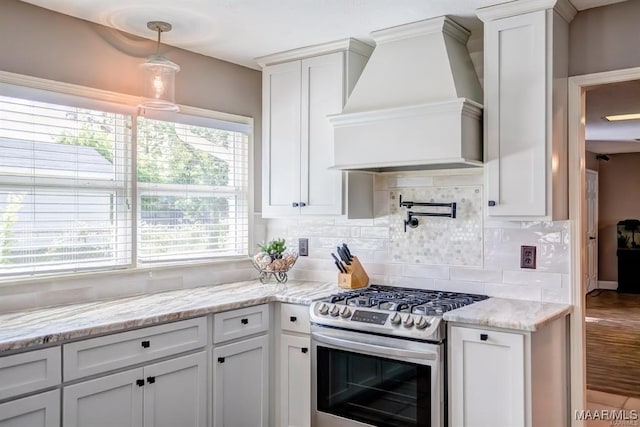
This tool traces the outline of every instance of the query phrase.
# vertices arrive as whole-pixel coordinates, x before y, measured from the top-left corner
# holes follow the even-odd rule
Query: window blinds
[[[24,276],[48,273],[124,268],[144,263],[175,262],[248,254],[249,192],[249,125],[188,115],[141,117],[112,105],[105,107],[98,102],[93,110],[89,99],[76,104],[73,97],[60,96],[60,103],[34,100],[35,96],[23,97],[0,96],[0,276]],[[55,96],[50,94],[42,99],[55,102]]]
[[[130,213],[128,207],[127,165],[126,148],[130,141],[129,117],[119,114],[0,96],[0,275],[31,274],[63,270],[75,271],[108,266],[118,267],[130,263]]]

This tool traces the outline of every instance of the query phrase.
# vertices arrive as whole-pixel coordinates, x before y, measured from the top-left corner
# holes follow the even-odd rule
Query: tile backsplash
[[[291,247],[297,247],[297,238],[309,238],[309,256],[299,258],[289,277],[309,280],[336,281],[337,271],[329,254],[339,244],[346,242],[363,264],[373,283],[487,294],[491,296],[566,303],[571,303],[571,292],[569,280],[569,222],[521,222],[488,220],[483,215],[483,177],[481,171],[444,171],[404,174],[380,174],[375,176],[374,218],[365,220],[348,220],[343,217],[294,217],[286,219],[261,219],[257,213],[255,224],[255,238],[257,242],[271,238],[284,237]],[[403,231],[403,221],[406,217],[406,209],[398,207],[399,194],[406,200],[425,202],[457,202],[457,218],[421,217],[419,227]],[[520,269],[520,245],[537,246],[537,270]],[[413,207],[414,211],[428,211],[426,207]]]
[[[389,191],[390,212],[389,216],[390,258],[392,262],[440,265],[467,266],[482,267],[482,186],[464,186],[447,187],[432,187],[396,189]],[[400,196],[406,201],[436,203],[456,203],[456,218],[438,217],[417,217],[419,222],[416,228],[407,227],[406,232],[404,224],[408,211],[436,213],[449,213],[452,209],[443,207],[423,207],[415,206],[411,208],[399,207]]]

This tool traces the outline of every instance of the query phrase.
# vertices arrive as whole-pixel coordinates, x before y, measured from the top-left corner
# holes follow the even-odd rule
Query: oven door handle
[[[429,351],[421,351],[399,348],[385,346],[368,343],[326,335],[319,332],[312,332],[312,337],[315,341],[333,346],[348,351],[360,351],[369,354],[373,354],[385,357],[392,357],[409,358],[423,360],[437,360],[437,354]]]

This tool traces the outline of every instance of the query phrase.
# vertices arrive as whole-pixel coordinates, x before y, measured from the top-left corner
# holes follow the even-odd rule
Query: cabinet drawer
[[[269,307],[266,303],[262,305],[214,314],[214,343],[218,343],[267,331],[269,327]]]
[[[281,303],[280,308],[280,322],[282,330],[304,333],[309,334],[310,330],[309,307],[304,305]]]
[[[0,427],[60,427],[60,390],[54,390],[0,404]]]
[[[4,357],[0,357],[0,400],[14,396],[31,392],[48,387],[58,385],[61,381],[61,358],[60,347],[53,347]]]
[[[71,343],[63,345],[64,363],[64,377],[66,381],[120,368],[158,358],[172,355],[199,348],[204,347],[207,341],[207,326],[205,317],[193,319],[135,330]]]

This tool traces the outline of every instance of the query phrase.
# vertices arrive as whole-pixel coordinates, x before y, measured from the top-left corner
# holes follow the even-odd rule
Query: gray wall
[[[640,0],[629,0],[624,2],[586,10],[578,13],[570,25],[570,56],[569,75],[580,75],[636,67],[640,66],[640,55],[637,50],[640,45],[639,19],[640,15]]]
[[[155,42],[124,33],[99,25],[14,0],[0,0],[0,70],[80,85],[137,96],[141,95],[139,64],[150,54],[155,52]],[[181,69],[176,78],[176,101],[180,104],[247,116],[254,118],[255,170],[255,193],[256,209],[260,210],[261,202],[259,181],[261,152],[261,72],[220,60],[164,45],[162,51],[169,59],[180,65]]]

